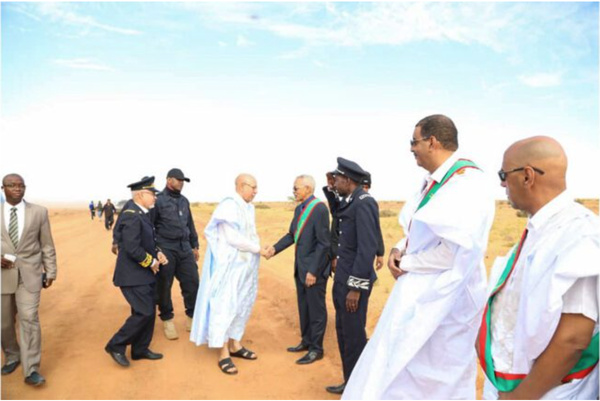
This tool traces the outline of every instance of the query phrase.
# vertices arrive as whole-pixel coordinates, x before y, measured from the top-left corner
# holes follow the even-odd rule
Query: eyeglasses
[[[301,189],[304,188],[306,188],[306,186],[298,187],[294,186],[293,189],[294,192],[296,192]]]
[[[156,197],[156,193],[151,191],[149,191],[145,190],[141,192],[144,194],[149,194],[153,197]]]
[[[257,188],[257,185],[251,185],[248,183],[243,183],[243,185],[247,185],[248,186],[254,190],[258,189]]]
[[[4,188],[15,189],[25,189],[26,187],[26,185],[24,184],[7,184],[3,186]]]
[[[525,170],[526,167],[530,167],[531,168],[536,172],[541,175],[545,174],[545,172],[540,169],[537,168],[532,166],[524,166],[524,167],[515,168],[515,169],[507,171],[503,171],[503,170],[498,171],[498,175],[500,179],[502,182],[506,181],[507,175],[514,172],[521,171]]]
[[[410,141],[410,145],[411,147],[415,146],[418,142],[429,139],[431,137],[430,136],[426,137],[417,139],[413,139]]]

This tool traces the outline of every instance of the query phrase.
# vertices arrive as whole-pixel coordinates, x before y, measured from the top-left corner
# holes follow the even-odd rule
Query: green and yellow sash
[[[490,382],[501,392],[509,392],[514,390],[528,374],[516,374],[499,372],[495,370],[492,356],[491,345],[491,310],[495,297],[498,293],[505,285],[513,271],[519,256],[527,235],[526,229],[518,245],[513,251],[500,278],[486,304],[476,344],[480,363],[483,370]],[[593,337],[587,349],[583,351],[581,358],[575,366],[561,381],[566,383],[574,379],[581,379],[588,375],[594,368],[597,364],[599,359],[599,340],[598,333]]]
[[[294,236],[294,242],[297,244],[299,238],[302,233],[306,223],[310,217],[314,209],[317,204],[322,203],[319,199],[315,198],[311,201],[310,201],[298,218],[297,227]]]

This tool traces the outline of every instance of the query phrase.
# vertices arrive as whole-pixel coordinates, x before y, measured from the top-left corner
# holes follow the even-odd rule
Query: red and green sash
[[[509,392],[514,390],[528,374],[517,374],[497,372],[494,367],[491,348],[491,310],[495,297],[505,285],[513,271],[519,256],[527,235],[527,230],[525,230],[519,243],[511,255],[499,280],[491,294],[485,307],[481,325],[478,336],[476,345],[481,366],[488,379],[500,392]],[[599,353],[598,332],[593,338],[588,348],[582,354],[581,358],[575,366],[561,382],[566,383],[574,379],[579,379],[583,378],[592,371],[598,362],[599,358]]]
[[[461,174],[464,170],[468,168],[472,168],[479,169],[472,161],[465,159],[458,159],[442,179],[439,183],[433,181],[419,205],[416,210],[418,210],[427,204],[429,201],[441,187],[447,183],[455,174]]]
[[[314,209],[317,204],[322,203],[319,199],[315,198],[311,201],[310,201],[303,211],[299,216],[297,226],[294,237],[294,242],[297,243],[299,238],[302,233],[306,223],[310,217]]]

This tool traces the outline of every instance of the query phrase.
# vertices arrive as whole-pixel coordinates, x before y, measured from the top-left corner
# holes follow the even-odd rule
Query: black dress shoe
[[[33,386],[38,386],[43,385],[46,381],[43,376],[42,376],[37,372],[33,372],[32,374],[25,378],[25,383],[26,383]]]
[[[335,386],[330,386],[326,387],[326,390],[331,393],[340,395],[344,393],[346,383],[342,383],[341,385]]]
[[[302,343],[300,343],[300,344],[294,347],[288,347],[287,350],[289,352],[297,352],[308,351],[309,347],[306,345]]]
[[[16,370],[20,363],[20,361],[16,361],[8,363],[7,363],[2,367],[1,371],[1,375],[6,375],[10,374]]]
[[[105,347],[105,351],[110,354],[114,361],[121,366],[126,367],[130,366],[130,363],[126,356],[122,353],[117,352],[113,351],[108,345]]]
[[[135,360],[145,359],[154,360],[158,360],[163,358],[163,354],[157,353],[155,353],[148,349],[143,353],[139,355],[136,355],[132,354],[132,359]]]
[[[323,353],[321,352],[313,351],[309,351],[308,353],[301,358],[296,361],[297,364],[309,364],[314,362],[323,358]]]

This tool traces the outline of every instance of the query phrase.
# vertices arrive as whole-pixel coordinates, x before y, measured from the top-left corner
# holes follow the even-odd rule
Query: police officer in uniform
[[[187,316],[186,327],[187,331],[191,331],[191,322],[193,317],[199,283],[198,267],[196,263],[199,257],[199,243],[188,199],[181,194],[185,182],[191,182],[180,169],[174,168],[167,173],[167,181],[165,189],[158,194],[155,207],[150,213],[150,217],[155,227],[157,244],[171,263],[162,268],[157,276],[157,283],[159,316],[163,323],[165,336],[172,341],[179,337],[173,321],[174,314],[171,293],[174,278],[178,279],[184,300],[185,312]]]
[[[365,329],[369,295],[376,277],[373,264],[378,249],[379,213],[377,203],[373,197],[364,190],[361,184],[366,172],[356,163],[341,157],[337,159],[338,166],[335,172],[335,190],[342,199],[337,212],[339,241],[338,245],[337,266],[334,278],[333,291],[333,300],[336,313],[336,330],[343,367],[344,384],[326,387],[327,391],[336,394],[342,394],[354,367],[367,342]]]
[[[154,177],[145,177],[138,181],[128,186],[132,192],[132,200],[127,209],[124,209],[115,229],[119,231],[118,254],[113,280],[114,285],[120,287],[122,293],[131,307],[131,315],[115,335],[110,339],[105,349],[118,364],[124,367],[129,366],[129,361],[125,355],[126,346],[131,344],[131,356],[133,360],[144,359],[156,360],[163,358],[162,354],[152,352],[149,348],[152,339],[156,312],[155,307],[156,280],[155,276],[159,270],[160,265],[168,264],[168,260],[156,247],[153,227],[147,212],[154,206],[157,191],[154,187]]]
[[[385,254],[385,248],[381,229],[380,225],[380,221],[378,219],[378,244],[376,256],[376,270],[382,269],[384,262],[383,257]],[[365,175],[362,181],[362,186],[365,192],[369,193],[372,183],[371,174],[367,171],[365,171]]]
[[[337,264],[338,231],[338,223],[337,210],[339,209],[340,199],[334,187],[334,171],[326,172],[327,184],[322,189],[327,201],[332,219],[331,220],[331,226],[330,230],[331,240],[330,254],[331,264],[331,270],[334,274]]]

